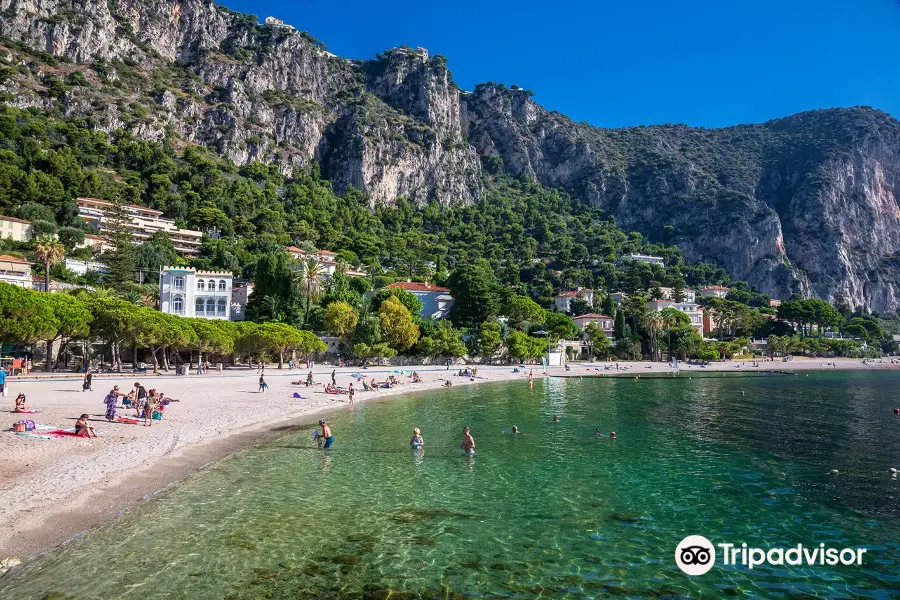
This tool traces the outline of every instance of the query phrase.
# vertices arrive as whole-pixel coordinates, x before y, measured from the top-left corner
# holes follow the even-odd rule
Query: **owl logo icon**
[[[705,537],[696,535],[692,535],[683,539],[676,548],[675,555],[675,561],[678,567],[686,574],[690,576],[698,576],[706,573],[715,565],[715,549],[713,544]]]

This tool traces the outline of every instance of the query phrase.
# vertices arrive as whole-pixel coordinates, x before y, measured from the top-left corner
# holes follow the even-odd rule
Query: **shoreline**
[[[221,393],[168,405],[166,419],[149,428],[105,422],[101,400],[109,385],[118,384],[123,391],[136,377],[131,374],[94,382],[94,392],[75,395],[81,401],[90,400],[91,422],[104,436],[95,440],[76,438],[49,440],[23,438],[7,432],[0,439],[0,449],[9,459],[5,469],[0,468],[1,479],[11,478],[0,485],[0,503],[8,508],[0,518],[0,561],[10,558],[28,562],[86,533],[90,528],[113,521],[127,509],[229,456],[273,438],[292,428],[313,424],[315,418],[350,408],[346,395],[335,396],[323,393],[321,383],[330,377],[330,371],[316,371],[317,389],[290,385],[290,379],[304,379],[306,370],[272,370],[265,375],[271,389],[264,395],[234,388],[238,385],[257,387],[255,370],[238,374],[177,377],[162,390],[174,390],[170,395],[185,398],[177,383],[217,387]],[[177,430],[146,445],[160,453],[147,460],[142,443],[175,420],[186,402],[212,405],[223,396],[243,400],[237,393],[244,393],[269,405],[268,415],[249,422],[237,422],[239,416],[230,410],[225,422],[208,423],[196,442],[179,436]],[[417,368],[424,382],[412,385],[405,376],[403,385],[374,392],[357,392],[354,405],[373,404],[402,396],[444,389],[441,383],[448,373],[455,374],[459,366],[448,372],[444,367]],[[453,376],[454,386],[526,379],[528,372],[512,373],[513,366],[480,367],[477,381]],[[44,401],[33,391],[35,387],[59,386],[62,380],[50,378],[8,380],[14,390],[26,393],[29,406],[44,407]],[[63,426],[71,425],[49,417],[49,413],[79,413],[85,409],[66,407],[60,410],[43,411],[38,415],[2,413],[10,417],[3,427],[23,418]],[[382,381],[395,369],[386,367],[361,371],[351,368],[335,369],[339,385],[348,385],[350,373],[363,373]],[[40,482],[59,486],[48,496],[27,494],[29,488]],[[26,469],[13,472],[23,453],[27,461],[37,454],[42,464],[25,463]],[[132,435],[125,441],[110,439],[123,428]],[[85,459],[93,463],[83,471],[78,462]],[[146,388],[157,385],[156,377],[147,380]],[[119,415],[133,416],[133,412],[118,408]],[[306,400],[292,398],[293,392],[300,392]],[[69,469],[81,471],[75,478]],[[53,392],[72,392],[76,390],[49,390]],[[80,391],[81,378],[74,380]]]
[[[256,372],[182,376],[154,376],[146,380],[185,400],[170,406],[165,419],[155,427],[125,426],[104,421],[100,402],[107,384],[117,383],[124,388],[145,375],[128,374],[95,379],[94,393],[74,394],[82,407],[89,400],[93,424],[107,435],[97,440],[42,440],[22,438],[9,433],[0,437],[0,449],[8,459],[8,467],[0,472],[4,479],[24,460],[29,461],[0,486],[0,501],[7,509],[0,521],[0,560],[12,557],[28,562],[86,533],[90,528],[113,521],[128,509],[233,454],[264,443],[290,429],[310,424],[314,418],[350,407],[345,397],[290,384],[290,378],[304,379],[306,369],[267,372],[270,388],[265,397],[239,387],[256,387]],[[474,381],[454,375],[461,367],[415,367],[422,377],[423,384],[407,384],[377,392],[357,392],[356,405],[386,401],[395,397],[444,389],[440,382],[451,373],[454,386],[527,379],[532,368],[536,378],[551,377],[630,378],[675,379],[685,375],[782,376],[804,371],[900,371],[900,363],[871,363],[864,366],[858,359],[802,360],[785,363],[759,363],[760,367],[736,367],[741,361],[683,366],[675,372],[667,363],[619,362],[619,372],[603,368],[616,363],[574,363],[570,372],[558,367],[549,369],[545,376],[540,366],[529,366],[518,373],[512,373],[514,366],[479,366],[479,378]],[[76,390],[38,389],[67,383],[48,374],[44,378],[9,379],[9,384],[28,395],[28,403],[42,409],[45,401],[39,393],[61,394]],[[57,425],[81,409],[73,409],[74,400],[70,394],[53,409],[34,416],[39,424],[54,420]],[[347,368],[335,369],[339,384],[346,385],[352,372],[384,380],[396,367],[381,367],[362,371]],[[55,488],[55,494],[27,494],[29,486]],[[329,379],[332,367],[320,367],[314,376],[321,381]],[[201,417],[213,411],[219,420],[195,422],[190,417]],[[265,403],[259,419],[252,419],[257,399]],[[30,416],[9,414],[8,423]],[[190,402],[192,414],[178,417]],[[224,398],[230,410],[218,411]],[[309,400],[293,399],[296,390]],[[187,398],[198,388],[200,396]],[[116,439],[118,433],[132,434]]]

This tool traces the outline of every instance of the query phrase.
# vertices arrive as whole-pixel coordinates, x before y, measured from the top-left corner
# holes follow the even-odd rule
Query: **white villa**
[[[622,257],[622,261],[629,260],[654,265],[665,266],[665,262],[663,257],[648,255],[637,253],[633,253]]]
[[[570,312],[572,300],[581,299],[593,306],[594,296],[594,289],[578,288],[579,289],[566,291],[559,294],[554,297],[554,302],[558,311],[563,312]]]
[[[419,316],[435,320],[443,319],[447,317],[455,299],[450,294],[450,289],[443,287],[434,285],[427,282],[415,282],[407,281],[405,282],[396,282],[387,286],[383,289],[402,289],[413,294],[421,301],[423,306]]]
[[[712,285],[700,289],[698,292],[699,296],[705,298],[713,297],[718,298],[725,298],[730,291],[730,288],[718,285]]]
[[[159,308],[161,312],[178,316],[230,320],[232,311],[232,273],[227,271],[198,271],[192,268],[174,267],[163,267],[160,273],[159,291],[160,297]]]
[[[691,303],[696,302],[696,292],[691,288],[685,287],[682,291],[684,302]],[[661,287],[660,289],[663,295],[663,299],[674,300],[675,289],[670,287]]]
[[[650,300],[646,303],[649,312],[660,312],[666,308],[672,308],[684,313],[689,317],[691,326],[703,337],[703,311],[699,305],[693,302],[675,302],[671,300],[662,299],[660,300]]]

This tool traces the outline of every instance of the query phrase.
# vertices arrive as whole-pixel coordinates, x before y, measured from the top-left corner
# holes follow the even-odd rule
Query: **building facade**
[[[32,288],[33,284],[32,273],[31,269],[32,263],[24,259],[7,255],[0,255],[0,282],[26,288]]]
[[[730,291],[730,288],[718,285],[713,285],[702,288],[698,292],[699,296],[703,298],[709,298],[713,297],[718,298],[725,298]]]
[[[614,337],[614,319],[608,316],[595,313],[586,314],[574,317],[573,319],[578,327],[583,332],[590,323],[596,323],[604,332],[608,338],[613,339]]]
[[[178,252],[185,255],[193,255],[199,251],[202,241],[202,232],[177,227],[174,220],[162,218],[163,212],[151,208],[134,205],[124,205],[124,209],[129,219],[127,226],[130,231],[133,243],[139,244],[149,240],[154,233],[161,232],[169,238]],[[77,198],[76,203],[79,210],[79,216],[99,230],[102,235],[107,235],[111,232],[108,213],[115,206],[112,202],[95,198]]]
[[[433,285],[426,282],[408,282],[398,282],[388,285],[385,289],[402,289],[415,295],[422,302],[423,306],[420,312],[420,317],[435,320],[443,319],[447,317],[453,305],[454,300],[448,288]]]
[[[660,312],[666,308],[672,308],[681,312],[687,315],[690,321],[691,327],[703,337],[704,335],[704,312],[698,304],[691,302],[675,302],[671,300],[661,299],[659,300],[651,300],[647,302],[648,311],[653,312]]]
[[[0,239],[9,239],[17,241],[30,241],[32,238],[32,225],[30,221],[25,220],[13,217],[4,216],[0,215]]]
[[[685,287],[682,291],[683,301],[685,302],[692,303],[696,302],[696,292],[691,288]],[[668,300],[675,300],[675,289],[670,287],[660,287],[662,294],[662,298]]]
[[[637,253],[632,253],[622,258],[622,262],[629,260],[654,265],[665,266],[665,262],[663,257],[648,255]]]
[[[554,302],[558,311],[563,312],[571,312],[571,304],[574,300],[579,299],[583,300],[589,305],[593,306],[594,298],[594,290],[586,288],[577,288],[579,289],[566,291],[559,294],[554,297]]]
[[[64,267],[69,270],[82,276],[86,275],[90,270],[98,273],[104,274],[108,273],[108,269],[105,264],[93,261],[86,261],[69,258],[65,258],[64,263]]]
[[[233,321],[243,321],[245,318],[246,308],[249,302],[250,297],[253,293],[254,285],[251,281],[246,283],[235,285],[232,290],[232,298],[230,319]]]
[[[174,267],[163,267],[160,273],[159,287],[160,299],[159,308],[161,312],[178,316],[230,320],[232,307],[232,288],[233,276],[231,272],[223,271],[198,271],[192,268]]]

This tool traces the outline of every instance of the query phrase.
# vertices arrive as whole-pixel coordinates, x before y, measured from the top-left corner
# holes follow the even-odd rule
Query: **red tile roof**
[[[18,223],[26,224],[30,224],[31,222],[27,220],[22,219],[13,217],[5,216],[0,215],[0,220]]]
[[[438,286],[422,282],[396,282],[385,287],[388,289],[403,289],[412,292],[418,291],[419,292],[431,292],[448,293],[451,291],[447,288]]]
[[[9,255],[0,255],[0,261],[11,262],[25,264],[32,264],[31,262],[21,258],[16,257]]]
[[[613,319],[608,316],[595,313],[588,313],[586,314],[574,317],[575,320],[582,319]]]

